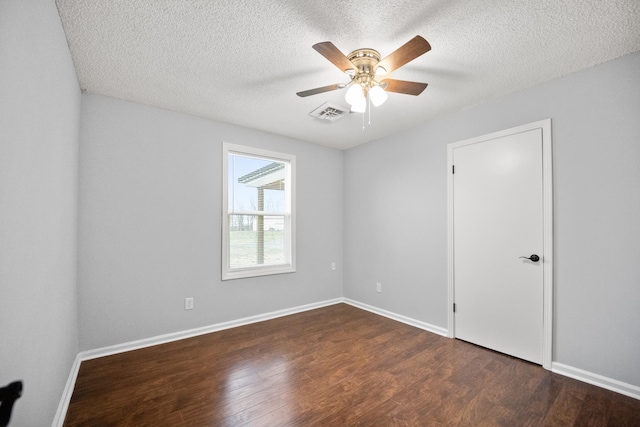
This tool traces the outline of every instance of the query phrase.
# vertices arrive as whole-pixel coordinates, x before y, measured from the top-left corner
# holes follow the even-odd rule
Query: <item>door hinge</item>
[[[455,165],[452,165],[452,174],[455,174]]]
[[[453,307],[453,311],[455,314],[456,310],[456,305],[454,302]]]

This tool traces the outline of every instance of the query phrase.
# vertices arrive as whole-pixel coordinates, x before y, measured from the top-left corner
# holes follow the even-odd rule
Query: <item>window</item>
[[[223,143],[223,245],[222,280],[263,275],[286,273],[295,271],[295,243],[294,198],[295,156],[231,144]]]

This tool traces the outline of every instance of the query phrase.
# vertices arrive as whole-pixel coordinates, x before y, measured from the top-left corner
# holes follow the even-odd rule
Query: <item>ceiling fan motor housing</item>
[[[374,80],[376,73],[376,68],[381,58],[379,53],[375,50],[371,49],[359,49],[350,53],[347,57],[352,64],[357,67],[357,69],[352,77],[352,81],[358,83],[364,87],[369,88],[374,85]]]

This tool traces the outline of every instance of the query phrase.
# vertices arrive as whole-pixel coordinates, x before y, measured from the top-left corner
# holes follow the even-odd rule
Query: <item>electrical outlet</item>
[[[194,298],[192,297],[188,297],[186,298],[185,299],[185,310],[192,310],[194,307]]]
[[[333,262],[331,264],[331,269],[335,271],[336,269],[336,264],[337,263]]]
[[[382,292],[382,288],[381,283],[376,283],[376,291],[377,293],[381,293]]]

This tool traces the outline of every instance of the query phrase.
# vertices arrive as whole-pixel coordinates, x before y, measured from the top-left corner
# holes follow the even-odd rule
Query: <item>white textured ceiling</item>
[[[388,1],[334,0],[312,1],[288,0],[56,0],[82,90],[252,128],[336,148],[344,149],[421,124],[434,118],[640,50],[640,0],[404,0]],[[418,34],[426,38],[433,50],[393,72],[393,78],[429,83],[428,88],[418,97],[391,93],[387,102],[371,111],[371,124],[362,128],[362,114],[352,113],[332,123],[309,117],[308,113],[327,101],[346,106],[343,89],[300,99],[295,92],[348,81],[347,77],[311,47],[316,42],[331,41],[345,54],[359,48],[374,48],[384,57]]]

